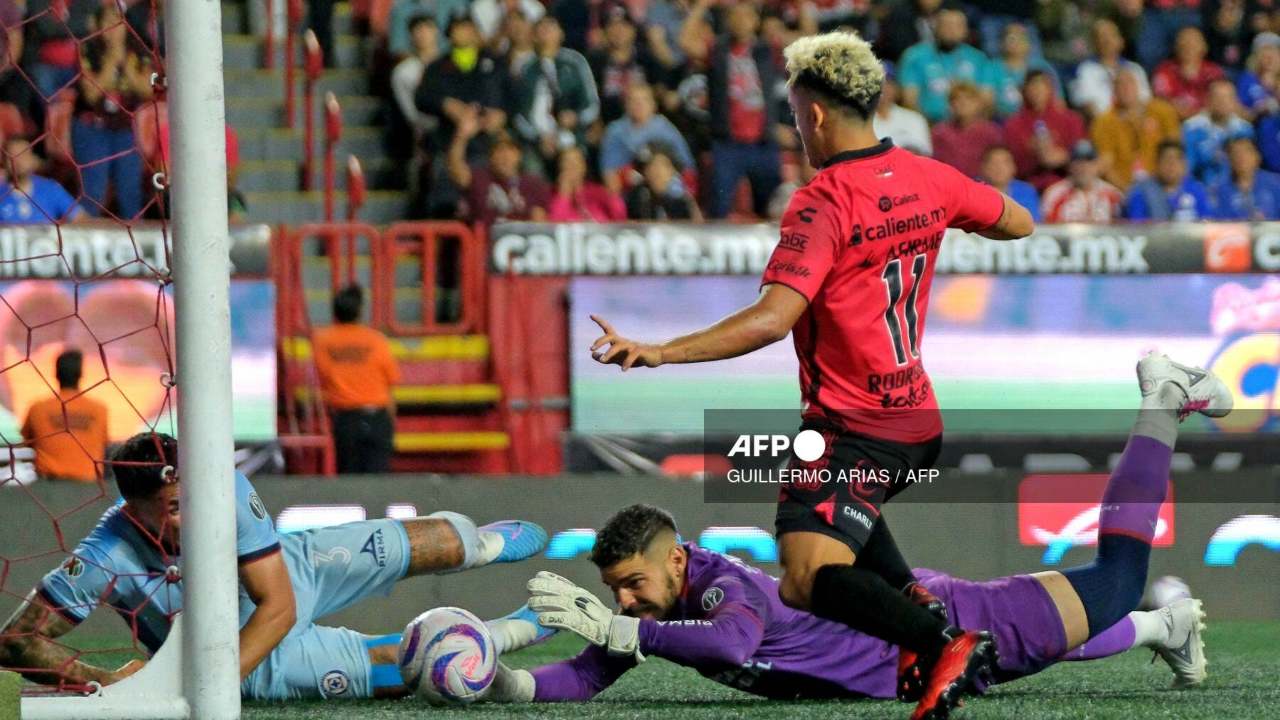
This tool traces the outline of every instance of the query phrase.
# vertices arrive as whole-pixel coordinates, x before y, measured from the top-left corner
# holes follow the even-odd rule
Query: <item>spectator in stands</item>
[[[470,12],[483,41],[486,46],[496,39],[502,26],[504,17],[512,13],[520,13],[531,22],[537,22],[545,15],[546,9],[538,0],[473,0],[470,4]]]
[[[948,94],[952,83],[964,81],[977,85],[983,89],[985,103],[992,101],[991,71],[988,67],[990,61],[981,51],[965,42],[968,36],[967,21],[963,11],[953,8],[945,8],[937,13],[935,24],[935,41],[920,41],[904,53],[898,65],[899,77],[903,90],[904,104],[920,111],[931,123],[946,119],[948,112]]]
[[[503,97],[510,97],[519,90],[520,83],[524,82],[524,72],[533,61],[536,55],[533,25],[523,14],[518,12],[507,14],[503,20],[502,36],[499,41],[491,44],[499,49],[495,56],[501,58],[500,64],[503,76]]]
[[[1247,52],[1246,45],[1255,31],[1246,20],[1246,0],[1207,0],[1199,4],[1202,14],[1201,25],[1205,28],[1208,48],[1208,57],[1222,67],[1235,68],[1243,65]],[[1249,4],[1258,5],[1254,0],[1249,0]],[[1263,0],[1267,5],[1271,5],[1270,0]]]
[[[1029,71],[1023,87],[1024,107],[1005,123],[1005,141],[1013,153],[1018,170],[1018,177],[1029,182],[1041,193],[1050,185],[1062,179],[1070,160],[1070,151],[1085,135],[1083,120],[1079,114],[1065,107],[1057,96],[1051,79],[1045,72]]]
[[[1041,222],[1041,206],[1039,194],[1033,186],[1015,178],[1016,166],[1013,155],[1007,146],[998,145],[987,148],[982,158],[981,179],[1007,195],[1030,212],[1035,222]]]
[[[935,124],[932,129],[933,157],[956,168],[969,177],[977,177],[981,170],[982,159],[987,149],[1003,143],[1003,132],[1000,126],[989,120],[982,114],[983,102],[980,90],[973,84],[964,81],[952,84],[949,97],[950,109],[949,120]]]
[[[1027,72],[1034,69],[1050,74],[1055,86],[1059,84],[1056,72],[1051,65],[1040,56],[1032,54],[1032,47],[1026,26],[1016,21],[1006,24],[1002,33],[1000,58],[992,61],[988,66],[991,75],[990,84],[994,91],[995,114],[1001,117],[1007,117],[1015,113],[1022,105],[1022,86]]]
[[[83,357],[79,350],[65,350],[55,360],[55,374],[59,387],[57,395],[34,403],[28,411],[21,432],[24,441],[34,449],[36,474],[43,479],[100,483],[108,438],[108,413],[104,404],[81,393],[79,387],[82,375]]]
[[[604,46],[589,55],[590,67],[598,86],[601,109],[600,117],[606,125],[622,117],[624,113],[630,87],[637,84],[654,85],[664,80],[661,66],[636,39],[637,31],[622,8],[613,8],[608,13],[603,33]]]
[[[895,63],[899,62],[905,52],[911,47],[919,43],[931,43],[934,38],[934,22],[943,4],[943,0],[901,0],[892,4],[886,17],[880,25],[880,32],[874,43],[877,56]]]
[[[1087,36],[1093,17],[1092,12],[1094,3],[1082,3],[1077,0],[1037,0],[1035,15],[1036,26],[1040,34],[1043,55],[1049,62],[1064,68],[1074,66],[1084,59],[1088,52]]]
[[[1140,65],[1123,57],[1124,39],[1115,23],[1109,19],[1104,18],[1095,21],[1092,30],[1092,38],[1095,55],[1078,66],[1075,79],[1071,84],[1071,98],[1073,105],[1095,118],[1111,109],[1116,78],[1123,72],[1130,74],[1136,83],[1139,101],[1144,104],[1151,98],[1151,92],[1146,73]]]
[[[6,181],[0,184],[0,224],[8,225],[21,224],[47,224],[57,222],[73,222],[82,218],[85,213],[68,192],[55,180],[36,174],[42,164],[30,140],[22,136],[9,136],[3,143]]]
[[[51,99],[60,89],[69,85],[74,89],[73,80],[81,68],[81,58],[76,39],[88,36],[93,26],[95,8],[102,5],[89,2],[68,2],[64,0],[26,0],[26,47],[29,61],[22,63],[27,68],[36,88],[43,97]]]
[[[602,180],[606,186],[615,191],[622,190],[622,180],[620,171],[635,163],[642,150],[661,146],[682,169],[695,167],[694,159],[685,139],[668,119],[656,113],[655,101],[652,89],[648,85],[636,83],[628,87],[625,116],[609,124],[605,131],[600,148],[600,167]]]
[[[1218,219],[1225,220],[1248,220],[1255,221],[1280,219],[1280,175],[1260,169],[1260,156],[1251,138],[1238,136],[1228,141],[1227,152],[1230,162],[1230,172],[1211,188]]]
[[[1181,125],[1176,110],[1165,100],[1158,98],[1141,99],[1137,75],[1122,69],[1116,76],[1111,109],[1096,117],[1090,126],[1090,135],[1099,153],[1105,179],[1123,190],[1128,190],[1135,177],[1155,171],[1158,146],[1164,142],[1181,142]]]
[[[1203,34],[1198,27],[1190,26],[1181,29],[1176,36],[1174,57],[1163,62],[1157,67],[1152,79],[1152,86],[1156,95],[1170,101],[1184,120],[1200,112],[1206,101],[1210,84],[1224,77],[1224,72],[1218,65],[1206,59],[1207,47]]]
[[[628,218],[633,220],[684,221],[701,222],[703,218],[700,210],[685,186],[670,156],[662,150],[654,150],[647,153],[647,158],[643,165],[643,181],[628,189],[625,199]]]
[[[644,20],[645,26],[645,34],[651,52],[655,58],[665,58],[669,51],[669,68],[676,69],[686,61],[686,56],[680,45],[681,30],[691,8],[691,0],[650,0],[647,4],[647,12]]]
[[[486,166],[472,168],[466,160],[466,148],[469,138],[480,130],[479,123],[472,117],[464,117],[447,155],[448,172],[451,179],[463,192],[465,201],[461,217],[487,227],[497,220],[531,220],[540,221],[546,219],[550,192],[544,180],[536,175],[521,172],[522,152],[519,144],[507,134],[500,135],[493,141]]]
[[[894,68],[891,63],[885,62],[885,79],[873,123],[874,133],[881,138],[891,138],[894,144],[921,155],[930,156],[934,153],[929,125],[922,114],[898,104],[900,96],[900,88],[894,75]]]
[[[595,123],[600,113],[600,102],[591,70],[585,58],[576,51],[562,47],[563,34],[558,21],[552,16],[544,16],[535,26],[536,57],[526,64],[510,95],[513,109],[513,127],[526,146],[538,148],[544,162],[552,162],[560,151],[585,142],[585,129]]]
[[[1106,224],[1119,217],[1125,198],[1119,189],[1102,179],[1095,149],[1088,140],[1080,140],[1073,146],[1070,157],[1069,176],[1047,188],[1043,193],[1042,212],[1045,222],[1050,223],[1076,222]]]
[[[1178,141],[1164,141],[1159,146],[1154,175],[1137,182],[1129,193],[1126,202],[1125,216],[1131,221],[1162,221],[1191,222],[1208,219],[1213,216],[1208,191],[1202,183],[1188,175],[1184,148]]]
[[[1252,43],[1252,51],[1247,61],[1245,70],[1240,73],[1237,79],[1237,93],[1245,115],[1252,119],[1280,111],[1280,36],[1272,32],[1264,32],[1256,36]]]
[[[466,16],[470,5],[469,0],[395,0],[390,7],[388,18],[388,50],[394,58],[402,58],[415,52],[415,45],[411,30],[412,22],[417,17],[430,17],[436,28],[448,28],[454,18]]]
[[[712,156],[710,215],[714,218],[725,218],[732,208],[740,180],[745,176],[750,183],[754,212],[759,216],[766,214],[769,198],[781,181],[781,156],[776,140],[781,121],[774,93],[782,81],[782,74],[772,51],[759,37],[759,15],[751,3],[737,3],[728,8],[726,16],[727,31],[718,40],[712,52],[708,83],[711,116]]]
[[[380,331],[361,323],[364,293],[358,285],[350,285],[335,294],[332,301],[333,325],[315,329],[312,339],[313,353],[325,404],[331,416],[338,472],[342,474],[361,473],[385,473],[390,471],[396,409],[392,389],[400,380],[400,372],[387,339]]]
[[[1224,77],[1210,84],[1206,106],[1203,111],[1183,123],[1183,140],[1192,174],[1202,182],[1211,187],[1229,175],[1230,165],[1226,152],[1226,144],[1228,140],[1239,137],[1246,137],[1252,140],[1254,135],[1252,126],[1240,116],[1239,105],[1234,85]]]
[[[409,33],[413,49],[394,67],[390,82],[393,96],[402,118],[414,137],[414,148],[420,147],[425,136],[436,129],[438,122],[437,118],[418,109],[415,103],[415,92],[422,83],[424,70],[440,56],[438,28],[434,19],[429,15],[417,15],[409,23]]]
[[[1124,39],[1125,48],[1124,55],[1127,59],[1135,61],[1145,67],[1153,67],[1162,59],[1167,49],[1160,44],[1147,41],[1147,36],[1152,34],[1149,24],[1145,22],[1143,0],[1112,0],[1102,7],[1100,14],[1115,23]]]
[[[150,57],[141,55],[131,46],[128,29],[114,1],[101,6],[94,19],[98,34],[80,44],[82,68],[72,129],[72,147],[74,159],[78,165],[88,213],[99,216],[106,208],[108,185],[114,192],[117,215],[127,220],[137,217],[143,206],[143,174],[141,154],[136,146],[132,113],[152,96]]]
[[[37,90],[31,78],[25,76],[20,63],[25,49],[23,10],[15,0],[3,0],[0,4],[0,27],[5,28],[0,34],[0,103],[12,104],[19,113],[24,133],[35,133],[37,129],[44,126],[46,102]],[[12,58],[11,63],[4,58]]]
[[[557,181],[547,207],[547,220],[554,222],[615,222],[625,220],[627,216],[627,208],[622,198],[616,193],[603,186],[588,179],[588,163],[583,151],[579,146],[569,145],[559,153]]]
[[[477,138],[485,138],[504,130],[507,119],[501,94],[501,80],[495,61],[481,47],[479,34],[473,21],[468,16],[455,17],[448,27],[449,52],[429,65],[414,96],[417,109],[438,119],[436,147],[445,148],[455,133],[455,128],[460,119],[473,115],[477,117],[484,134],[477,134]],[[469,148],[469,156],[482,156],[487,149],[481,142],[477,148]]]

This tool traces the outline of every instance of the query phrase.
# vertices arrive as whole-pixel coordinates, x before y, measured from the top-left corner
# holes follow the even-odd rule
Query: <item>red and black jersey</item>
[[[948,165],[896,148],[887,138],[875,147],[834,155],[808,184],[795,193],[781,222],[781,235],[761,282],[786,285],[805,296],[810,304],[792,331],[800,366],[800,379],[805,419],[824,417],[849,430],[898,442],[923,442],[943,430],[937,403],[921,360],[926,311],[937,254],[948,226],[968,231],[984,230],[998,222],[1003,211],[1003,196],[991,187],[968,178]]]

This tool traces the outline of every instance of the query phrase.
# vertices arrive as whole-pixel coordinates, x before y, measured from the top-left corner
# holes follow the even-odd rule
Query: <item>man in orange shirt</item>
[[[29,410],[22,431],[23,438],[35,451],[35,465],[38,477],[48,479],[62,479],[83,482],[96,482],[100,480],[107,441],[107,409],[102,403],[80,394],[79,385],[82,374],[83,357],[79,350],[69,350],[59,355],[55,364],[55,374],[60,387],[58,395],[35,403]]]
[[[386,338],[382,333],[359,322],[363,303],[363,290],[353,284],[338,292],[333,299],[333,325],[316,330],[313,335],[314,356],[324,399],[332,418],[338,473],[384,473],[390,470],[395,407],[390,388],[400,380],[400,374]]]

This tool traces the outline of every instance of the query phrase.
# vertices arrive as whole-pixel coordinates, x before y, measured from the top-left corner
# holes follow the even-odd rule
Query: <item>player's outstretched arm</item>
[[[797,291],[784,285],[769,282],[764,286],[760,295],[754,303],[726,317],[705,329],[658,344],[641,343],[621,336],[602,317],[591,316],[604,332],[591,346],[592,357],[602,364],[619,364],[624,371],[634,367],[657,367],[662,364],[707,362],[731,358],[752,352],[784,338],[807,308],[808,300]]]
[[[240,629],[240,676],[243,681],[275,648],[288,633],[296,621],[295,599],[288,569],[280,552],[274,552],[240,566],[239,572],[241,584],[256,607],[246,624]]]
[[[1008,240],[1017,239],[1028,236],[1034,231],[1034,221],[1029,211],[1004,193],[1000,193],[1003,199],[1004,206],[999,220],[992,226],[984,230],[980,230],[976,233],[992,240]]]
[[[19,671],[30,681],[42,684],[87,684],[93,682],[106,685],[119,681],[139,670],[145,664],[140,660],[132,660],[114,672],[77,660],[78,651],[55,641],[76,626],[43,604],[38,598],[34,589],[0,631],[0,666]]]

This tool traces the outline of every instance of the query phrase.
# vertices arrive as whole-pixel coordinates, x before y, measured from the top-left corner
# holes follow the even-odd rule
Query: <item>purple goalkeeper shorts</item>
[[[1059,660],[1066,649],[1062,622],[1048,593],[1038,581],[1029,575],[1019,575],[978,582],[953,577],[940,572],[926,569],[916,569],[915,573],[925,587],[945,603],[951,624],[970,630],[988,630],[994,635],[999,658],[995,681],[1001,683],[1038,672]]]

